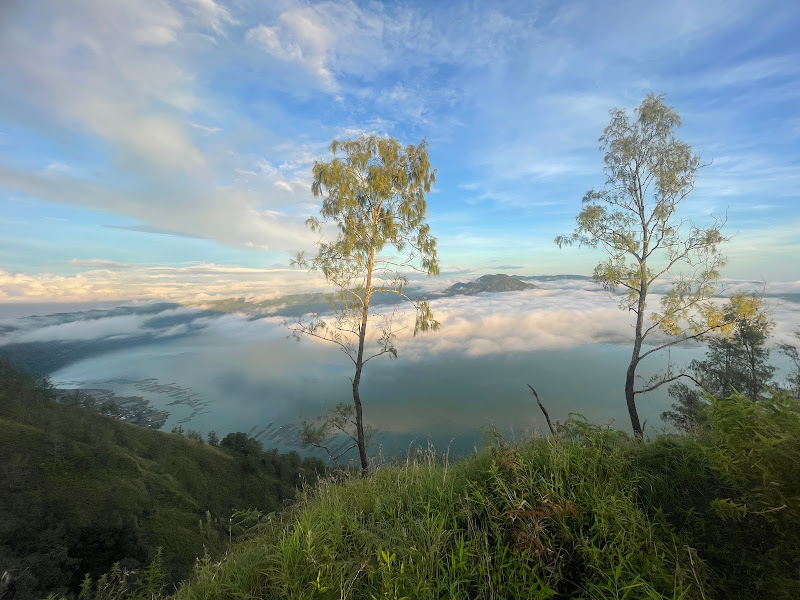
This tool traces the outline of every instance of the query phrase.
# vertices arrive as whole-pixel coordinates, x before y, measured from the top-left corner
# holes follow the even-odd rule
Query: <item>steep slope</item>
[[[293,496],[303,468],[321,468],[319,461],[303,462],[297,453],[255,452],[240,456],[173,434],[146,429],[54,402],[47,386],[10,368],[7,363],[0,366],[0,570],[7,569],[19,577],[17,598],[23,600],[56,591],[75,590],[86,573],[97,575],[106,571],[117,561],[132,569],[152,560],[158,547],[162,547],[165,566],[174,581],[185,578],[197,556],[219,554],[228,543],[231,512],[235,509],[255,508],[267,512],[280,509]]]

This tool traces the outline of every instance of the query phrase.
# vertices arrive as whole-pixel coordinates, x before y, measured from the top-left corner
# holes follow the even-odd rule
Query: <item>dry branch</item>
[[[556,432],[551,422],[549,415],[547,411],[541,402],[537,393],[535,389],[529,384],[527,384],[531,390],[535,398],[540,409],[544,415],[549,429],[552,435],[556,436]]]

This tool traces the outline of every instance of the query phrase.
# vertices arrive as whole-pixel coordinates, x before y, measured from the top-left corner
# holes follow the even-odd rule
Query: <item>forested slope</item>
[[[236,445],[245,434],[229,437],[228,451],[173,434],[145,429],[81,409],[55,403],[47,385],[2,363],[0,371],[0,570],[10,570],[17,578],[18,598],[28,598],[56,591],[76,590],[86,573],[98,576],[117,562],[131,569],[151,562],[158,547],[163,548],[164,565],[172,582],[185,578],[197,556],[220,554],[230,542],[233,510],[253,508],[266,513],[283,508],[303,476],[313,478],[322,467],[320,460],[301,460],[297,453],[280,455],[275,451],[263,452],[257,442]]]

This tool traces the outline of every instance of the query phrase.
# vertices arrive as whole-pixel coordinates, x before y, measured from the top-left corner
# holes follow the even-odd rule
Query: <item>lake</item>
[[[452,350],[422,352],[412,357],[378,358],[365,365],[361,391],[366,421],[382,432],[377,439],[387,455],[402,456],[411,443],[435,445],[459,453],[472,449],[492,425],[503,433],[521,435],[547,428],[526,383],[534,386],[554,420],[564,420],[575,411],[594,421],[630,428],[622,388],[631,348],[621,344],[605,343],[580,346],[473,356]],[[244,319],[233,332],[208,331],[192,337],[150,344],[80,361],[55,372],[50,379],[58,387],[105,387],[125,396],[138,395],[150,400],[156,408],[171,411],[165,430],[178,424],[205,433],[212,429],[221,434],[237,430],[256,434],[269,427],[261,437],[266,447],[295,448],[292,431],[302,417],[311,417],[340,401],[352,402],[351,384],[352,364],[336,348],[286,339],[285,329]],[[671,404],[665,387],[639,399],[640,418],[656,429],[663,426],[658,415]],[[679,366],[703,355],[701,348],[673,349],[672,360]],[[647,376],[665,363],[656,356],[640,366],[641,374]]]
[[[493,426],[505,435],[523,436],[547,428],[527,385],[533,384],[554,420],[565,420],[570,413],[580,413],[591,421],[630,430],[622,387],[632,345],[632,314],[619,310],[616,302],[590,281],[538,281],[534,290],[432,299],[431,308],[442,323],[441,331],[413,337],[413,313],[396,314],[398,359],[381,356],[365,365],[361,391],[366,422],[381,431],[377,441],[387,455],[404,457],[410,444],[433,445],[457,453],[469,452]],[[288,339],[283,320],[292,314],[254,317],[165,303],[145,304],[0,320],[0,345],[35,359],[46,352],[52,382],[59,387],[109,388],[120,396],[142,396],[170,414],[164,428],[169,430],[178,425],[205,433],[243,431],[258,437],[266,447],[297,448],[298,423],[340,402],[351,402],[352,362],[334,346],[320,341]],[[639,375],[645,379],[671,362],[677,369],[704,355],[705,347],[696,345],[654,354],[640,364]],[[639,416],[652,434],[664,427],[659,415],[672,404],[666,386],[638,398]],[[800,323],[800,304],[784,300],[769,307],[776,324],[772,342],[789,341]],[[778,381],[788,371],[786,358],[773,349],[771,361],[782,369]]]

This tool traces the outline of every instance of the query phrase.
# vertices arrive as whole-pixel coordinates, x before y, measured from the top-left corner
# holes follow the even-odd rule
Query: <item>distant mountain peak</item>
[[[504,274],[483,275],[476,280],[464,283],[456,283],[445,290],[440,294],[444,296],[463,295],[473,295],[484,292],[495,293],[501,292],[518,291],[535,288],[536,286],[521,281],[517,278]]]

